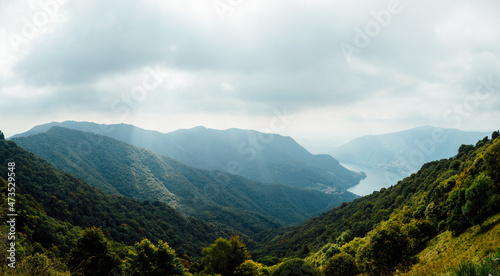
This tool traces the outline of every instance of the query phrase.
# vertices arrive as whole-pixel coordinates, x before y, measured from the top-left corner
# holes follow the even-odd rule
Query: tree
[[[493,182],[494,187],[499,188],[500,188],[500,139],[496,139],[490,147],[485,151],[484,156],[485,161],[486,165],[486,172],[488,176],[490,176]]]
[[[0,140],[5,140],[5,137],[2,131],[0,129]]]
[[[341,247],[341,252],[344,252],[349,254],[354,257],[355,257],[358,249],[366,243],[366,242],[365,238],[355,237],[353,240],[345,244]]]
[[[462,211],[462,207],[465,203],[465,188],[458,188],[451,191],[448,195],[446,202],[446,206],[448,215],[446,221],[448,229],[452,231],[455,236],[461,233],[470,226]]]
[[[86,275],[109,275],[111,271],[117,268],[120,262],[116,254],[111,250],[111,246],[105,237],[101,228],[92,227],[84,230],[76,242],[76,246],[70,251],[69,263],[73,270],[80,271],[80,270]]]
[[[465,193],[465,197],[466,201],[462,208],[463,215],[474,225],[478,223],[482,229],[481,224],[483,220],[487,218],[488,214],[489,200],[489,194],[491,183],[491,179],[483,173],[478,176],[466,190]]]
[[[269,275],[269,272],[267,268],[262,264],[255,262],[252,260],[247,260],[244,262],[236,268],[235,273],[236,276],[260,276]]]
[[[323,274],[326,276],[353,276],[357,274],[357,268],[354,257],[344,252],[343,252],[334,256],[327,261],[323,266]]]
[[[369,275],[390,275],[397,268],[404,268],[411,264],[411,244],[409,238],[402,230],[402,226],[400,222],[396,221],[389,221],[376,228],[376,229],[369,233],[367,243],[359,248],[356,258],[359,268]]]
[[[160,240],[157,247],[147,239],[143,239],[142,241],[135,244],[131,259],[128,262],[127,266],[130,274],[135,275],[186,275],[185,270],[179,259],[176,256],[174,249],[170,248],[168,244]]]
[[[215,243],[207,247],[202,250],[203,255],[202,262],[205,267],[204,272],[208,274],[220,274],[223,276],[230,276],[235,275],[235,271],[237,267],[250,258],[250,256],[245,245],[239,236],[232,236],[229,241],[221,237],[216,240]]]
[[[286,261],[279,265],[277,269],[272,272],[271,276],[320,276],[321,272],[315,267],[303,259],[295,258]]]
[[[494,140],[498,137],[500,136],[500,131],[494,131],[492,134],[492,140]]]

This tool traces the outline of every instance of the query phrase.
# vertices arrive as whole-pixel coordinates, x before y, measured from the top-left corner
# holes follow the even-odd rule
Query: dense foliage
[[[263,184],[238,176],[216,171],[208,171],[191,168],[171,159],[141,148],[100,135],[58,127],[54,127],[44,133],[15,139],[13,140],[21,146],[72,174],[108,193],[144,200],[165,202],[185,214],[232,228],[248,235],[254,234],[270,228],[276,228],[284,224],[298,224],[315,215],[341,204],[343,200],[353,200],[355,196],[328,195],[320,192],[289,187],[282,185]]]
[[[156,275],[160,276],[183,276],[187,274],[184,267],[172,248],[170,248],[168,244],[160,240],[157,247],[147,239],[143,239],[142,241],[135,244],[134,249],[127,262],[125,271],[131,275],[152,276]]]
[[[74,271],[83,271],[87,275],[108,275],[112,271],[117,269],[121,263],[118,257],[111,249],[111,245],[106,239],[104,234],[100,228],[93,227],[83,231],[78,238],[74,247],[71,251],[69,255],[68,265],[73,268]]]
[[[164,203],[154,202],[142,202],[124,197],[110,196],[57,168],[51,164],[37,157],[21,148],[11,141],[0,141],[0,176],[7,176],[7,162],[16,162],[16,195],[31,199],[27,204],[33,207],[33,212],[44,212],[50,217],[45,219],[33,214],[34,220],[29,219],[25,223],[33,226],[37,230],[34,235],[50,236],[54,227],[49,218],[55,219],[63,230],[57,232],[69,230],[73,225],[85,228],[94,227],[102,227],[104,233],[116,241],[131,245],[145,237],[155,242],[161,239],[166,241],[180,252],[195,256],[201,254],[201,248],[221,236],[227,236],[230,232],[197,219],[185,217]],[[63,248],[67,245],[63,238]]]
[[[329,244],[336,244],[341,247],[341,251],[351,254],[355,258],[359,269],[368,274],[378,275],[389,274],[397,270],[401,271],[418,261],[414,256],[425,247],[427,241],[437,234],[448,230],[458,235],[473,225],[481,225],[484,220],[500,210],[500,185],[498,171],[500,171],[500,139],[490,139],[486,137],[474,145],[462,145],[455,157],[427,163],[416,173],[401,181],[396,185],[343,205],[328,212],[301,225],[288,230],[272,231],[257,236],[265,245],[257,255],[263,255],[307,257],[322,266],[328,259],[325,248]],[[307,247],[314,253],[308,253]]]
[[[205,275],[210,274],[231,275],[353,275],[358,272],[370,275],[387,275],[404,272],[419,262],[417,255],[428,247],[429,240],[444,235],[462,237],[473,228],[485,233],[498,226],[500,206],[500,139],[494,133],[495,139],[484,138],[475,145],[462,145],[454,157],[425,164],[419,171],[394,186],[342,205],[299,226],[268,231],[254,236],[254,241],[261,242],[259,250],[252,252],[253,261],[243,240],[229,231],[180,214],[163,203],[142,202],[124,197],[107,195],[17,146],[14,142],[0,140],[0,204],[7,205],[7,181],[2,177],[8,175],[7,163],[16,162],[16,207],[19,218],[17,229],[17,267],[11,275],[108,275],[115,272],[124,275]],[[499,253],[490,247],[488,258],[478,258],[446,271],[454,275],[494,275],[500,270]],[[7,234],[0,234],[0,267],[6,268]],[[0,233],[7,233],[8,227],[3,221],[0,225]],[[1,217],[6,217],[6,208],[0,208]],[[468,237],[473,240],[476,233]]]
[[[223,276],[231,276],[235,275],[237,268],[246,261],[250,259],[250,255],[247,250],[246,246],[238,236],[233,236],[228,240],[221,238],[217,239],[214,244],[203,249],[204,256],[202,262],[205,268],[204,273],[209,274],[219,274]]]

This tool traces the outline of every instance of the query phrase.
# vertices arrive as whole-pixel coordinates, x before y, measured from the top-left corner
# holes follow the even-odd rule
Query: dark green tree
[[[335,255],[331,258],[324,264],[322,269],[325,276],[353,276],[357,274],[357,266],[355,262],[355,258],[344,252]]]
[[[5,140],[5,137],[2,131],[0,129],[0,140]]]
[[[130,275],[182,275],[186,275],[185,269],[176,255],[174,250],[166,243],[160,240],[157,247],[147,239],[143,239],[142,241],[135,244],[132,256],[127,265]]]
[[[368,235],[368,242],[359,249],[356,258],[359,268],[369,275],[390,275],[397,268],[403,269],[411,264],[411,245],[409,237],[402,230],[402,223],[395,221],[389,221],[378,227]]]
[[[271,273],[271,276],[320,276],[321,274],[320,270],[308,262],[302,259],[298,258],[294,258],[286,261],[279,265],[278,268]]]
[[[84,275],[108,275],[119,266],[120,262],[116,254],[111,250],[111,246],[107,240],[101,228],[92,227],[85,229],[77,240],[75,248],[71,250],[68,264],[72,267],[73,271],[83,272]]]
[[[465,216],[463,215],[462,208],[466,201],[465,196],[465,188],[458,188],[450,192],[447,198],[446,203],[446,207],[448,215],[446,221],[448,229],[452,231],[454,235],[461,233],[470,226]]]
[[[492,134],[492,140],[494,140],[500,136],[500,131],[494,131]]]
[[[500,189],[500,139],[496,139],[490,147],[485,151],[484,156],[486,168],[486,174],[491,177],[494,186],[497,190]]]
[[[478,176],[466,190],[465,193],[465,198],[466,202],[462,207],[462,211],[464,215],[473,225],[479,224],[482,229],[481,223],[486,219],[489,214],[488,212],[489,204],[489,198],[491,183],[491,179],[483,173]]]
[[[232,276],[239,265],[250,258],[250,256],[245,245],[239,236],[232,236],[229,241],[221,237],[216,240],[215,243],[207,247],[202,250],[203,255],[202,262],[205,268],[204,272],[208,274],[220,274],[223,276]]]

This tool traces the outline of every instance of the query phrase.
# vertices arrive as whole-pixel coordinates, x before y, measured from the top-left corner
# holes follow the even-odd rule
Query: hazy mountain
[[[358,183],[365,176],[361,173],[357,173],[349,170],[340,165],[338,161],[329,155],[314,155],[310,153],[291,138],[273,134],[266,134],[252,130],[231,129],[225,130],[216,130],[199,127],[171,132],[166,134],[155,131],[146,130],[130,125],[121,124],[117,125],[100,125],[92,123],[68,121],[61,123],[52,123],[38,126],[25,133],[13,137],[18,137],[43,132],[56,125],[78,130],[92,132],[114,138],[130,144],[142,147],[172,158],[192,167],[210,170],[218,170],[240,175],[264,183],[279,183],[297,187],[317,189],[326,192],[342,191]]]
[[[285,224],[295,224],[347,201],[352,201],[355,197],[352,193],[334,194],[327,194],[311,190],[307,190],[276,184],[264,184],[226,173],[192,168],[172,159],[142,148],[125,143],[112,138],[87,132],[73,130],[61,127],[52,127],[48,131],[25,137],[12,138],[16,143],[68,172],[109,193],[145,200],[165,202],[186,214],[226,225],[248,234],[279,226],[275,220]]]
[[[428,126],[424,126],[408,130],[392,133],[364,136],[353,140],[335,150],[332,154],[342,163],[355,164],[364,166],[368,165],[376,168],[400,173],[404,173],[408,175],[416,171],[424,164],[428,162],[445,158],[449,158],[455,155],[457,149],[463,144],[474,144],[479,140],[490,134],[487,132],[467,132],[454,129],[447,129]]]

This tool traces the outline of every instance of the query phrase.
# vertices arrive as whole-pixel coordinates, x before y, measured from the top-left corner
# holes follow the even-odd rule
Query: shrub
[[[354,257],[344,252],[343,252],[334,256],[327,261],[323,267],[323,274],[326,276],[349,276],[357,274],[357,268]]]
[[[271,276],[320,276],[321,272],[315,267],[311,264],[302,259],[296,258],[285,261],[279,265],[277,269],[272,272]]]

